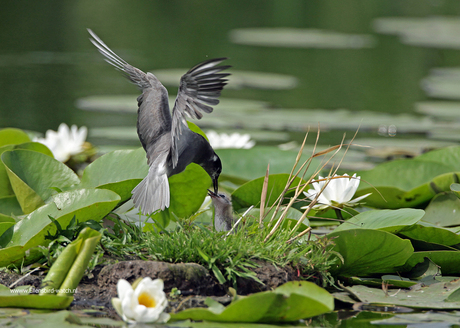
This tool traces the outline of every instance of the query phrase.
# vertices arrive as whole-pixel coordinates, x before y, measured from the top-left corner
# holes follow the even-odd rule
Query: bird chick
[[[233,226],[235,222],[233,215],[233,209],[231,201],[229,197],[224,194],[216,193],[208,190],[208,195],[210,196],[215,209],[214,223],[216,231],[230,231]]]
[[[219,73],[231,66],[217,66],[227,58],[210,59],[195,66],[181,77],[179,90],[171,114],[169,106],[167,90],[152,73],[146,73],[128,63],[112,51],[95,33],[88,29],[91,36],[90,40],[104,57],[107,62],[126,74],[127,78],[137,86],[143,93],[137,98],[138,104],[138,111],[137,130],[140,141],[146,152],[149,169],[148,175],[133,189],[132,196],[135,206],[148,215],[159,209],[163,210],[170,206],[170,194],[168,178],[183,171],[192,162],[201,166],[209,175],[213,181],[214,193],[218,192],[218,179],[222,169],[221,161],[207,140],[199,134],[191,131],[187,126],[186,117],[201,119],[204,113],[210,113],[214,110],[211,106],[219,104],[218,98],[227,81],[225,77],[231,74]]]

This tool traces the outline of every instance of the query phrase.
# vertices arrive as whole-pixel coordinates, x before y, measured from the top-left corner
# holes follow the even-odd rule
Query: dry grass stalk
[[[304,162],[294,175],[292,175],[299,162],[308,135],[308,131],[298,154],[289,178],[285,188],[280,196],[272,206],[277,205],[269,224],[271,224],[280,208],[285,195],[290,190],[292,190],[291,185],[303,169],[304,171],[298,184],[295,188],[295,195],[293,196],[274,226],[264,240],[265,243],[277,230],[286,216],[289,209],[293,204],[303,193],[306,187],[312,182],[314,177],[318,175],[324,168],[338,153],[344,145],[348,146],[347,147],[344,154],[336,167],[332,166],[326,179],[317,181],[322,181],[326,180],[326,182],[322,189],[311,202],[307,207],[301,217],[291,231],[292,235],[297,230],[310,211],[316,203],[323,190],[326,188],[332,177],[336,173],[346,154],[357,134],[358,130],[357,130],[349,144],[345,144],[344,144],[345,135],[344,135],[340,144],[319,152],[315,153],[319,138],[320,131],[319,127],[312,155]],[[303,185],[302,182],[313,158],[327,154],[334,151],[334,152],[326,162],[322,164],[320,168],[315,171]],[[312,229],[309,227],[288,241],[291,242],[309,232]],[[340,177],[333,177],[336,178],[342,178]]]
[[[269,175],[269,163],[267,166],[266,174],[264,179],[261,197],[260,210],[259,226],[261,226],[264,218],[265,213],[265,205],[268,187]]]

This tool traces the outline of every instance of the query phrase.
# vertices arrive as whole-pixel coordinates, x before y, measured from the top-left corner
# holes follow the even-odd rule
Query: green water
[[[0,127],[10,126],[43,132],[49,129],[56,129],[61,122],[92,127],[135,125],[136,115],[120,115],[82,111],[74,106],[79,98],[95,95],[137,94],[137,90],[105,63],[89,41],[86,28],[91,28],[110,46],[130,63],[144,70],[190,67],[207,58],[223,56],[230,57],[228,63],[238,70],[287,74],[298,79],[297,87],[286,90],[265,90],[245,88],[224,91],[223,97],[266,101],[273,108],[345,109],[393,113],[414,113],[414,103],[429,99],[419,84],[432,67],[451,67],[460,65],[460,55],[458,49],[423,47],[404,44],[397,35],[375,33],[375,19],[385,17],[430,17],[434,15],[459,15],[460,3],[456,1],[429,0],[423,1],[352,1],[348,0],[288,1],[243,1],[53,1],[35,2],[25,1],[3,2],[0,17]],[[360,48],[298,48],[255,46],[233,43],[230,38],[231,30],[251,27],[281,27],[310,28],[368,36],[373,40],[371,46]],[[170,88],[171,95],[176,93],[175,88]]]

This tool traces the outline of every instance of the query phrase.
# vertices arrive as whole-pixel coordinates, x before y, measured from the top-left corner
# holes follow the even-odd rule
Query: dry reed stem
[[[264,179],[261,197],[260,207],[260,211],[259,226],[261,226],[264,218],[265,210],[265,205],[268,187],[269,175],[269,167],[270,165],[268,163],[267,167],[266,174]]]

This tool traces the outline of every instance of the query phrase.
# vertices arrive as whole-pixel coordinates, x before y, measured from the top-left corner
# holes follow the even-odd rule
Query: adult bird
[[[204,113],[210,113],[214,109],[210,106],[219,104],[218,98],[223,88],[227,83],[225,77],[231,74],[219,73],[231,66],[217,66],[227,58],[210,59],[195,66],[181,77],[179,90],[171,114],[169,106],[167,90],[152,73],[146,73],[128,63],[112,51],[95,33],[88,29],[91,36],[90,40],[104,57],[107,62],[126,74],[127,78],[139,87],[142,93],[137,99],[138,107],[137,132],[142,145],[145,150],[149,167],[148,175],[133,189],[132,196],[135,206],[145,214],[150,214],[159,209],[163,210],[170,205],[170,194],[168,178],[183,171],[192,162],[198,164],[208,173],[212,180],[215,194],[218,190],[218,179],[222,169],[221,161],[207,140],[199,134],[191,131],[187,126],[186,117],[201,119]]]

